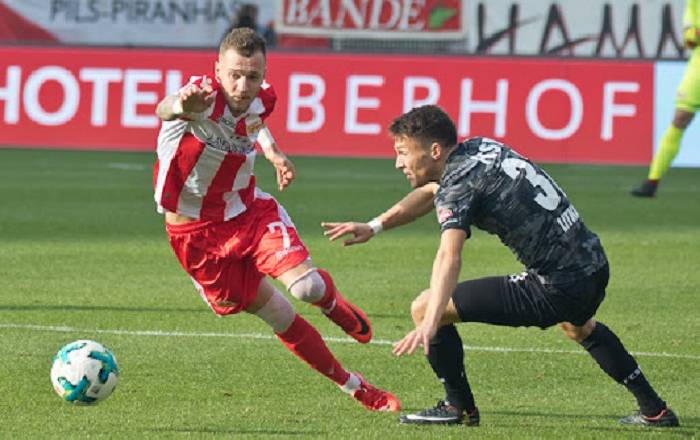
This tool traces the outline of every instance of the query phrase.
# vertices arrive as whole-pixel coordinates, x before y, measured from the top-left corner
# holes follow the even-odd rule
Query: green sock
[[[660,142],[659,147],[655,154],[649,169],[648,180],[660,180],[670,167],[672,162],[679,150],[681,138],[685,130],[678,128],[671,124],[663,136]]]

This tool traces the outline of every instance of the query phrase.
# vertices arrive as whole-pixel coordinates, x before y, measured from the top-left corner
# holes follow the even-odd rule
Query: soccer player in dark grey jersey
[[[323,223],[328,238],[334,240],[346,234],[353,234],[344,244],[364,243],[381,231],[407,223],[435,209],[441,229],[440,245],[435,258],[429,289],[421,293],[413,302],[410,312],[417,327],[393,346],[395,355],[411,354],[421,345],[430,364],[446,389],[446,398],[433,407],[420,412],[401,416],[401,423],[479,425],[479,414],[464,369],[462,341],[454,325],[458,322],[480,322],[500,325],[549,327],[558,323],[567,336],[584,347],[611,378],[625,386],[637,399],[640,409],[633,415],[620,419],[621,423],[660,426],[679,426],[678,418],[652,388],[634,360],[611,329],[592,318],[604,298],[609,276],[607,259],[598,237],[587,228],[561,188],[539,167],[503,144],[486,138],[473,138],[458,144],[455,126],[448,116],[437,106],[424,106],[412,110],[394,120],[389,128],[396,152],[396,168],[404,173],[414,190],[388,210],[368,223]],[[471,236],[471,227],[476,227],[498,236],[527,269],[520,275],[501,276],[458,282],[463,244]]]

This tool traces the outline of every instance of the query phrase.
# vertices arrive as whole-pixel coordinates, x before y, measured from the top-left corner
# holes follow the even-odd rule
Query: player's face
[[[440,175],[436,175],[436,165],[429,148],[425,148],[420,142],[415,139],[404,136],[399,136],[394,138],[394,147],[396,154],[396,159],[395,166],[398,170],[402,171],[413,188],[417,188],[437,179]]]
[[[252,56],[248,57],[239,54],[234,49],[230,49],[219,55],[219,59],[216,63],[216,74],[229,107],[233,115],[238,116],[246,111],[255,97],[257,96],[264,78],[266,62],[264,54],[259,51],[255,52]]]

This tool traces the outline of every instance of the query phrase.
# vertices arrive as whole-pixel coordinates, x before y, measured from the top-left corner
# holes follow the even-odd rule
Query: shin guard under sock
[[[318,274],[320,275],[325,285],[325,289],[324,296],[317,302],[312,305],[319,307],[324,310],[332,310],[335,304],[336,293],[337,291],[332,279],[329,273],[322,269],[317,269]]]
[[[475,409],[474,398],[467,379],[464,367],[464,354],[461,339],[455,326],[451,324],[440,327],[430,343],[427,359],[438,378],[443,384],[446,392],[446,398],[450,404],[470,413]]]
[[[643,414],[649,416],[657,415],[666,407],[666,403],[660,398],[648,382],[639,368],[637,362],[627,351],[617,336],[606,326],[600,322],[596,322],[594,330],[581,344],[591,355],[599,365],[601,369],[617,382],[624,385],[636,398]]]
[[[345,385],[349,378],[349,373],[345,371],[329,350],[318,331],[299,315],[297,314],[289,328],[283,333],[276,334],[282,343],[293,353],[314,369],[328,378],[340,386]]]

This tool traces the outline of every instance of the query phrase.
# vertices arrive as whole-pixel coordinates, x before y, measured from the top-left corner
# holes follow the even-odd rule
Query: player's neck
[[[248,109],[242,110],[235,110],[230,106],[228,106],[228,107],[230,114],[236,118],[240,118],[243,114],[244,115],[247,110]]]

